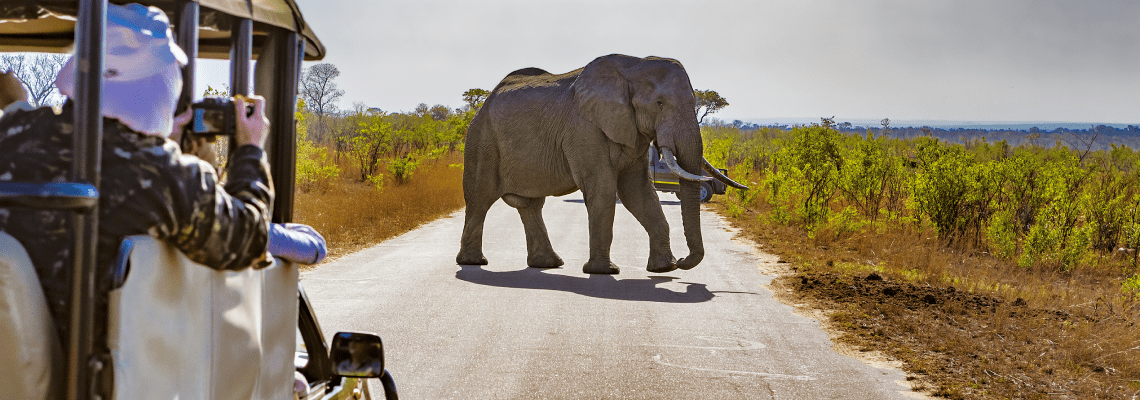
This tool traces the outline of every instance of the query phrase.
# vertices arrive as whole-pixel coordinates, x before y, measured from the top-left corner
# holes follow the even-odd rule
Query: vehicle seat
[[[115,399],[165,398],[280,399],[293,397],[295,342],[298,318],[297,297],[298,271],[295,266],[276,258],[271,266],[259,270],[219,271],[193,262],[169,243],[140,234],[125,239],[117,272],[123,276],[121,286],[110,292],[108,339],[114,365]]]
[[[59,398],[64,366],[61,346],[37,274],[24,248],[16,239],[4,232],[0,232],[0,397],[19,399],[52,399]]]

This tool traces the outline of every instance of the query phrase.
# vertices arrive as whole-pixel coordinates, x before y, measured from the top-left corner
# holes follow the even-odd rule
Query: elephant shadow
[[[660,201],[660,205],[679,205],[682,203],[679,201],[675,201],[664,200]],[[582,199],[565,199],[562,201],[566,202],[583,204],[586,202]],[[619,204],[622,202],[618,199],[617,203]]]
[[[656,286],[661,283],[670,282],[678,278],[663,276],[653,276],[646,279],[617,279],[611,275],[591,275],[587,277],[578,277],[547,273],[544,269],[530,268],[514,271],[499,272],[486,270],[476,265],[460,265],[460,270],[456,272],[456,278],[463,281],[489,286],[524,289],[557,290],[592,297],[617,300],[671,303],[699,303],[711,300],[715,295],[707,289],[705,284],[682,282],[688,285],[683,293]]]

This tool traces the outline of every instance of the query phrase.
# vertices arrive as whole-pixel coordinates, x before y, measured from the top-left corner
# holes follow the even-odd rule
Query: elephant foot
[[[647,264],[647,271],[654,273],[664,273],[672,271],[678,268],[676,259],[670,255],[664,255],[666,256],[652,257]]]
[[[456,264],[461,265],[488,265],[488,260],[481,254],[477,254],[473,255],[465,254],[462,252],[456,256]]]
[[[583,268],[583,272],[589,274],[604,274],[611,275],[619,273],[619,268],[614,264],[608,260],[600,259],[598,260],[592,259],[586,263]]]
[[[704,256],[695,256],[691,255],[688,257],[683,258],[677,262],[677,268],[684,270],[689,270],[695,267],[700,263]]]
[[[556,268],[564,265],[564,261],[558,256],[552,252],[550,253],[545,253],[540,255],[528,256],[527,262],[529,267],[534,268]]]

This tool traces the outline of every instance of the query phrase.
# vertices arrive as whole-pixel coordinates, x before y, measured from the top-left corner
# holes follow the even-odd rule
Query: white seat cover
[[[61,386],[64,370],[60,343],[36,272],[24,248],[16,239],[4,232],[0,232],[0,398],[25,399],[53,399],[62,394]]]
[[[294,340],[297,323],[297,267],[279,260],[269,267],[260,270],[218,271],[193,262],[171,245],[147,236],[131,236],[130,272],[123,286],[110,294],[109,342],[115,367],[115,399],[275,399],[292,398]]]

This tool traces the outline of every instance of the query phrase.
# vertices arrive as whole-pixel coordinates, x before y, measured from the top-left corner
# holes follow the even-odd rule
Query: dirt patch
[[[750,211],[737,218],[723,217],[743,243],[749,243],[758,252],[770,253],[755,266],[762,272],[776,276],[769,286],[777,300],[795,307],[795,313],[818,320],[834,342],[833,350],[871,364],[898,367],[907,373],[907,384],[916,391],[908,394],[960,399],[1006,398],[1015,399],[1140,399],[1140,299],[1123,296],[1110,268],[1094,267],[1063,273],[1022,268],[984,254],[957,251],[943,247],[926,232],[911,230],[889,230],[834,239],[818,233],[813,237],[798,228],[766,224]],[[721,211],[715,203],[710,208]]]
[[[857,358],[875,360],[874,352],[885,356],[882,362],[901,367],[909,373],[908,379],[917,391],[948,398],[1135,398],[1140,387],[1103,359],[1081,363],[1065,362],[1069,356],[1051,351],[1056,343],[1050,336],[1062,340],[1075,335],[1082,325],[1099,325],[1106,316],[1078,315],[1063,311],[1028,308],[1023,301],[1007,302],[999,298],[964,292],[953,287],[932,287],[891,280],[874,273],[862,277],[810,272],[779,276],[771,288],[787,300],[822,312],[826,326],[832,330],[837,347],[868,353],[870,357],[851,354]]]

